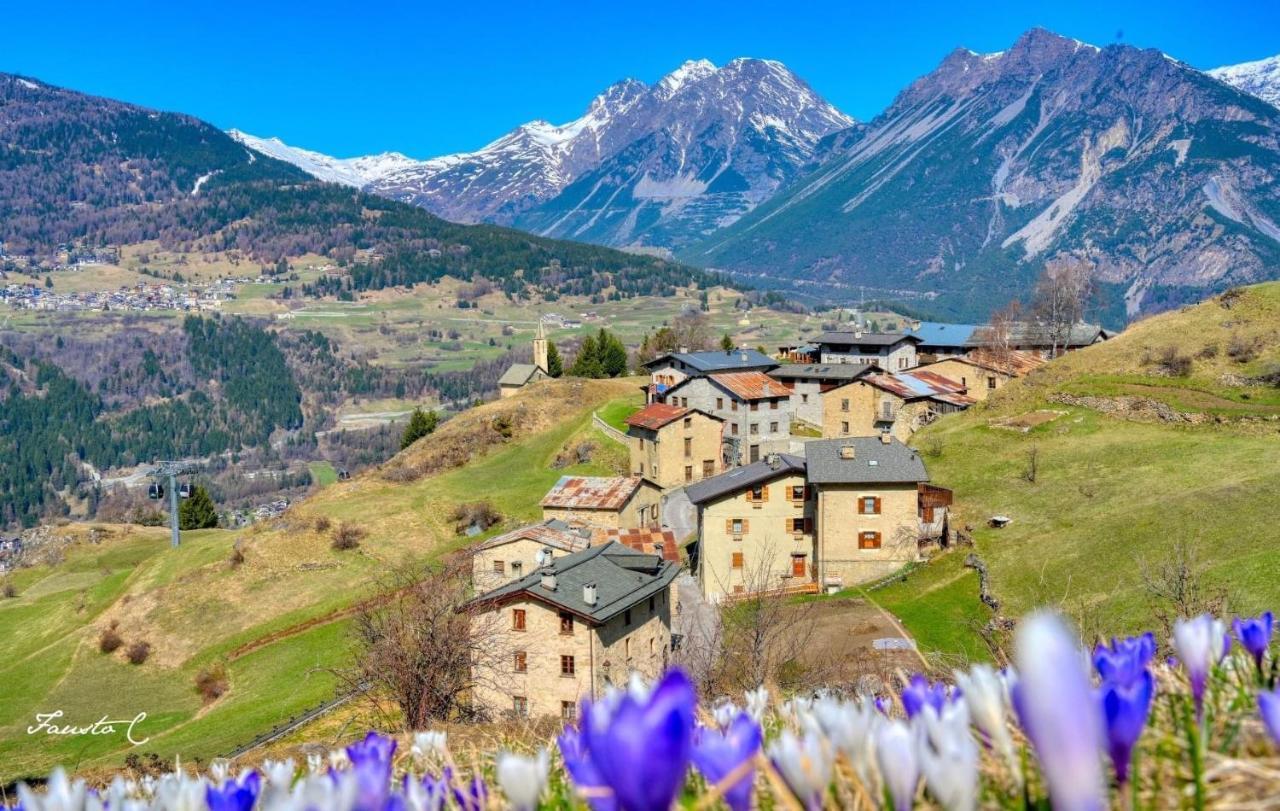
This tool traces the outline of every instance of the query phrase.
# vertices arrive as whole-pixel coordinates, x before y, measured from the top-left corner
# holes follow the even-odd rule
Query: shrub
[[[6,580],[0,590],[0,594],[6,599],[11,599],[16,598],[18,593],[16,585],[11,581]]]
[[[195,677],[195,689],[207,703],[212,702],[226,693],[229,688],[229,681],[225,666],[221,663],[217,663],[201,670]]]
[[[148,659],[151,652],[151,647],[149,643],[145,641],[137,641],[130,645],[126,651],[126,657],[131,664],[140,665]]]
[[[113,653],[123,645],[123,640],[117,630],[117,626],[114,621],[109,627],[103,630],[100,634],[98,644],[100,651],[105,654]]]
[[[474,526],[483,532],[501,521],[502,515],[490,501],[485,500],[478,502],[466,503],[457,505],[449,516],[455,525],[455,533],[464,534],[470,527]]]
[[[328,532],[331,527],[331,521],[329,517],[325,516],[321,516],[317,518],[316,517],[314,525],[315,529],[318,533],[323,533]]]
[[[499,415],[493,418],[492,425],[493,429],[502,437],[508,439],[512,437],[514,432],[513,426],[510,418],[504,415]]]
[[[1166,348],[1157,360],[1157,367],[1165,374],[1175,377],[1185,377],[1190,374],[1193,364],[1192,357],[1179,353],[1176,347],[1171,346]]]
[[[334,530],[331,547],[337,551],[343,551],[354,550],[360,546],[360,541],[367,536],[367,531],[357,526],[345,522]]]
[[[1227,348],[1227,354],[1234,362],[1242,364],[1250,362],[1258,356],[1259,346],[1257,339],[1248,339],[1237,335],[1232,337]]]
[[[1202,359],[1211,359],[1217,357],[1219,350],[1217,344],[1208,344],[1201,349],[1197,356]]]
[[[245,556],[238,541],[236,542],[229,557],[228,562],[231,568],[234,569],[238,568],[245,563]]]

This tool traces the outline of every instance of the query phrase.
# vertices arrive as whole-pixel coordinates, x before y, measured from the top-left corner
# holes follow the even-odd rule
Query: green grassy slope
[[[329,669],[345,663],[348,619],[344,611],[369,593],[371,579],[379,570],[407,559],[428,559],[463,545],[448,517],[454,504],[488,497],[505,517],[494,533],[538,517],[540,496],[563,473],[606,474],[625,469],[625,449],[590,426],[590,412],[620,398],[634,398],[635,381],[548,382],[519,396],[476,409],[471,424],[459,417],[401,455],[401,460],[429,459],[456,442],[478,449],[466,465],[407,482],[388,481],[373,475],[331,484],[273,524],[238,533],[216,530],[186,533],[180,550],[169,550],[166,530],[111,527],[105,540],[70,546],[62,564],[22,570],[13,578],[19,596],[0,601],[0,686],[0,782],[45,775],[58,762],[72,767],[119,766],[128,750],[204,760],[225,754],[286,719],[335,696],[335,679]],[[101,718],[126,719],[145,711],[134,736],[150,738],[143,746],[129,750],[120,726],[115,734],[98,736],[29,735],[36,713],[62,710],[61,724],[86,725]],[[154,646],[151,658],[140,667],[126,663],[122,652],[100,654],[97,635],[114,620],[126,644],[145,639]],[[333,525],[354,522],[369,532],[358,551],[339,553],[329,547],[329,535],[315,526],[322,516]],[[194,688],[195,675],[215,662],[224,664],[230,677],[230,692],[205,706]],[[484,451],[471,434],[498,414],[514,415],[515,436]],[[597,443],[591,462],[553,469],[556,456],[584,439]],[[238,538],[246,561],[234,569],[227,560]]]
[[[1040,605],[1058,605],[1075,617],[1084,630],[1135,631],[1152,625],[1155,608],[1141,577],[1142,568],[1166,560],[1177,542],[1184,541],[1201,561],[1205,583],[1228,590],[1231,610],[1244,613],[1280,607],[1280,550],[1273,533],[1276,494],[1280,492],[1280,388],[1241,384],[1280,363],[1280,283],[1250,287],[1227,308],[1218,299],[1140,323],[1109,343],[1060,359],[969,412],[944,419],[917,435],[912,443],[923,450],[933,480],[956,491],[958,523],[973,525],[976,550],[991,569],[991,588],[1012,618]],[[927,649],[963,655],[980,646],[970,620],[990,613],[977,602],[977,575],[959,567],[963,549],[909,576],[905,582],[875,593],[876,598],[900,616]],[[1169,376],[1158,359],[1170,347],[1193,359],[1188,375]],[[1025,432],[997,426],[1043,409],[1059,413]],[[1148,400],[1166,404],[1184,417],[1160,421]],[[1001,531],[984,526],[992,514],[1008,514],[1013,522]],[[949,572],[959,573],[941,600],[936,586]],[[1253,358],[1228,353],[1232,345],[1254,346]],[[1025,476],[1033,451],[1039,468],[1034,483]]]

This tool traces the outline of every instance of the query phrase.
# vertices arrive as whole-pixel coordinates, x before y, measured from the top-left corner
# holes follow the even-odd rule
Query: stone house
[[[728,450],[727,457],[729,465],[745,464],[757,461],[769,452],[789,450],[790,446],[790,390],[787,384],[759,371],[721,373],[689,378],[666,392],[664,402],[668,404],[701,411],[719,418],[724,422],[723,438]]]
[[[783,364],[770,372],[769,376],[782,382],[790,388],[790,402],[793,419],[805,423],[820,430],[823,425],[823,393],[869,374],[883,371],[873,364],[800,364]]]
[[[814,491],[814,515],[819,529],[816,540],[817,579],[824,590],[835,590],[887,575],[918,558],[921,533],[921,485],[929,481],[927,470],[918,453],[889,435],[878,437],[857,437],[811,441],[805,445],[808,482]]]
[[[660,403],[652,403],[626,419],[631,473],[645,477],[664,489],[677,487],[715,475],[723,469],[722,419],[698,410]]]
[[[558,556],[582,551],[591,545],[592,532],[589,528],[573,527],[557,518],[540,523],[518,528],[486,540],[471,549],[473,568],[472,583],[477,592],[484,592],[521,578]]]
[[[738,595],[762,591],[793,591],[814,583],[814,502],[805,477],[805,459],[787,454],[771,454],[762,460],[686,487],[686,494],[697,509],[697,544],[693,553],[694,567],[704,597],[715,602]]]
[[[1013,379],[1021,377],[1045,363],[1044,359],[1037,355],[1016,350],[1002,352],[981,348],[972,351],[966,355],[951,357],[918,367],[915,372],[926,372],[938,375],[959,384],[964,389],[964,393],[976,401],[982,401]]]
[[[624,686],[633,672],[651,680],[664,671],[670,660],[673,601],[672,586],[679,565],[613,542],[556,558],[526,576],[478,596],[461,609],[470,613],[473,633],[486,639],[473,663],[476,685],[473,696],[477,706],[493,716],[557,717],[572,721],[582,698],[599,698],[609,686]]]
[[[1044,359],[1051,359],[1055,344],[1055,337],[1048,326],[1034,322],[1017,322],[1009,325],[1006,335],[998,339],[991,326],[985,325],[976,329],[970,339],[970,346],[974,349],[998,345],[1038,356]],[[1110,339],[1115,333],[1098,325],[1079,323],[1068,328],[1063,335],[1058,336],[1057,350],[1059,354],[1078,350]]]
[[[544,520],[558,519],[568,524],[589,526],[602,529],[620,529],[660,525],[661,489],[651,481],[639,476],[618,477],[562,476],[541,501]]]
[[[873,364],[888,372],[904,371],[917,365],[917,346],[921,340],[918,336],[907,333],[879,333],[853,331],[849,332],[827,332],[818,336],[814,342],[818,347],[818,362],[822,364],[850,363],[855,364]]]
[[[647,389],[647,399],[650,403],[662,401],[667,391],[689,378],[724,372],[767,371],[777,366],[778,362],[753,349],[733,349],[691,352],[681,351],[660,356],[642,365],[651,377]]]
[[[964,386],[932,372],[915,371],[906,373],[889,374],[877,373],[863,376],[847,384],[824,392],[822,435],[828,437],[891,435],[904,442],[920,428],[944,414],[964,410],[976,401],[964,394]]]

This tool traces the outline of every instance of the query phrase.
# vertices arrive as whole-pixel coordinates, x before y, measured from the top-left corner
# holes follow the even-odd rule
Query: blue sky
[[[577,117],[600,89],[625,76],[653,82],[688,58],[707,58],[719,64],[739,55],[782,60],[842,110],[860,119],[872,118],[908,81],[930,70],[955,46],[988,51],[1003,50],[1025,29],[1037,25],[1102,46],[1117,41],[1158,48],[1202,69],[1280,54],[1280,1],[1132,2],[932,2],[831,3],[667,0],[640,3],[592,2],[337,3],[321,0],[305,3],[91,1],[6,3],[0,71],[21,73],[84,91],[199,116],[221,127],[233,127],[341,156],[397,149],[417,158],[477,148],[523,121],[541,117],[559,123]]]

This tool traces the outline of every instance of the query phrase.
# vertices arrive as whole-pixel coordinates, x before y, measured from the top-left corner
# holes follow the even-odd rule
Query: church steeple
[[[534,365],[544,373],[548,373],[548,343],[545,333],[541,317],[539,317],[535,336],[533,340],[533,359]]]

